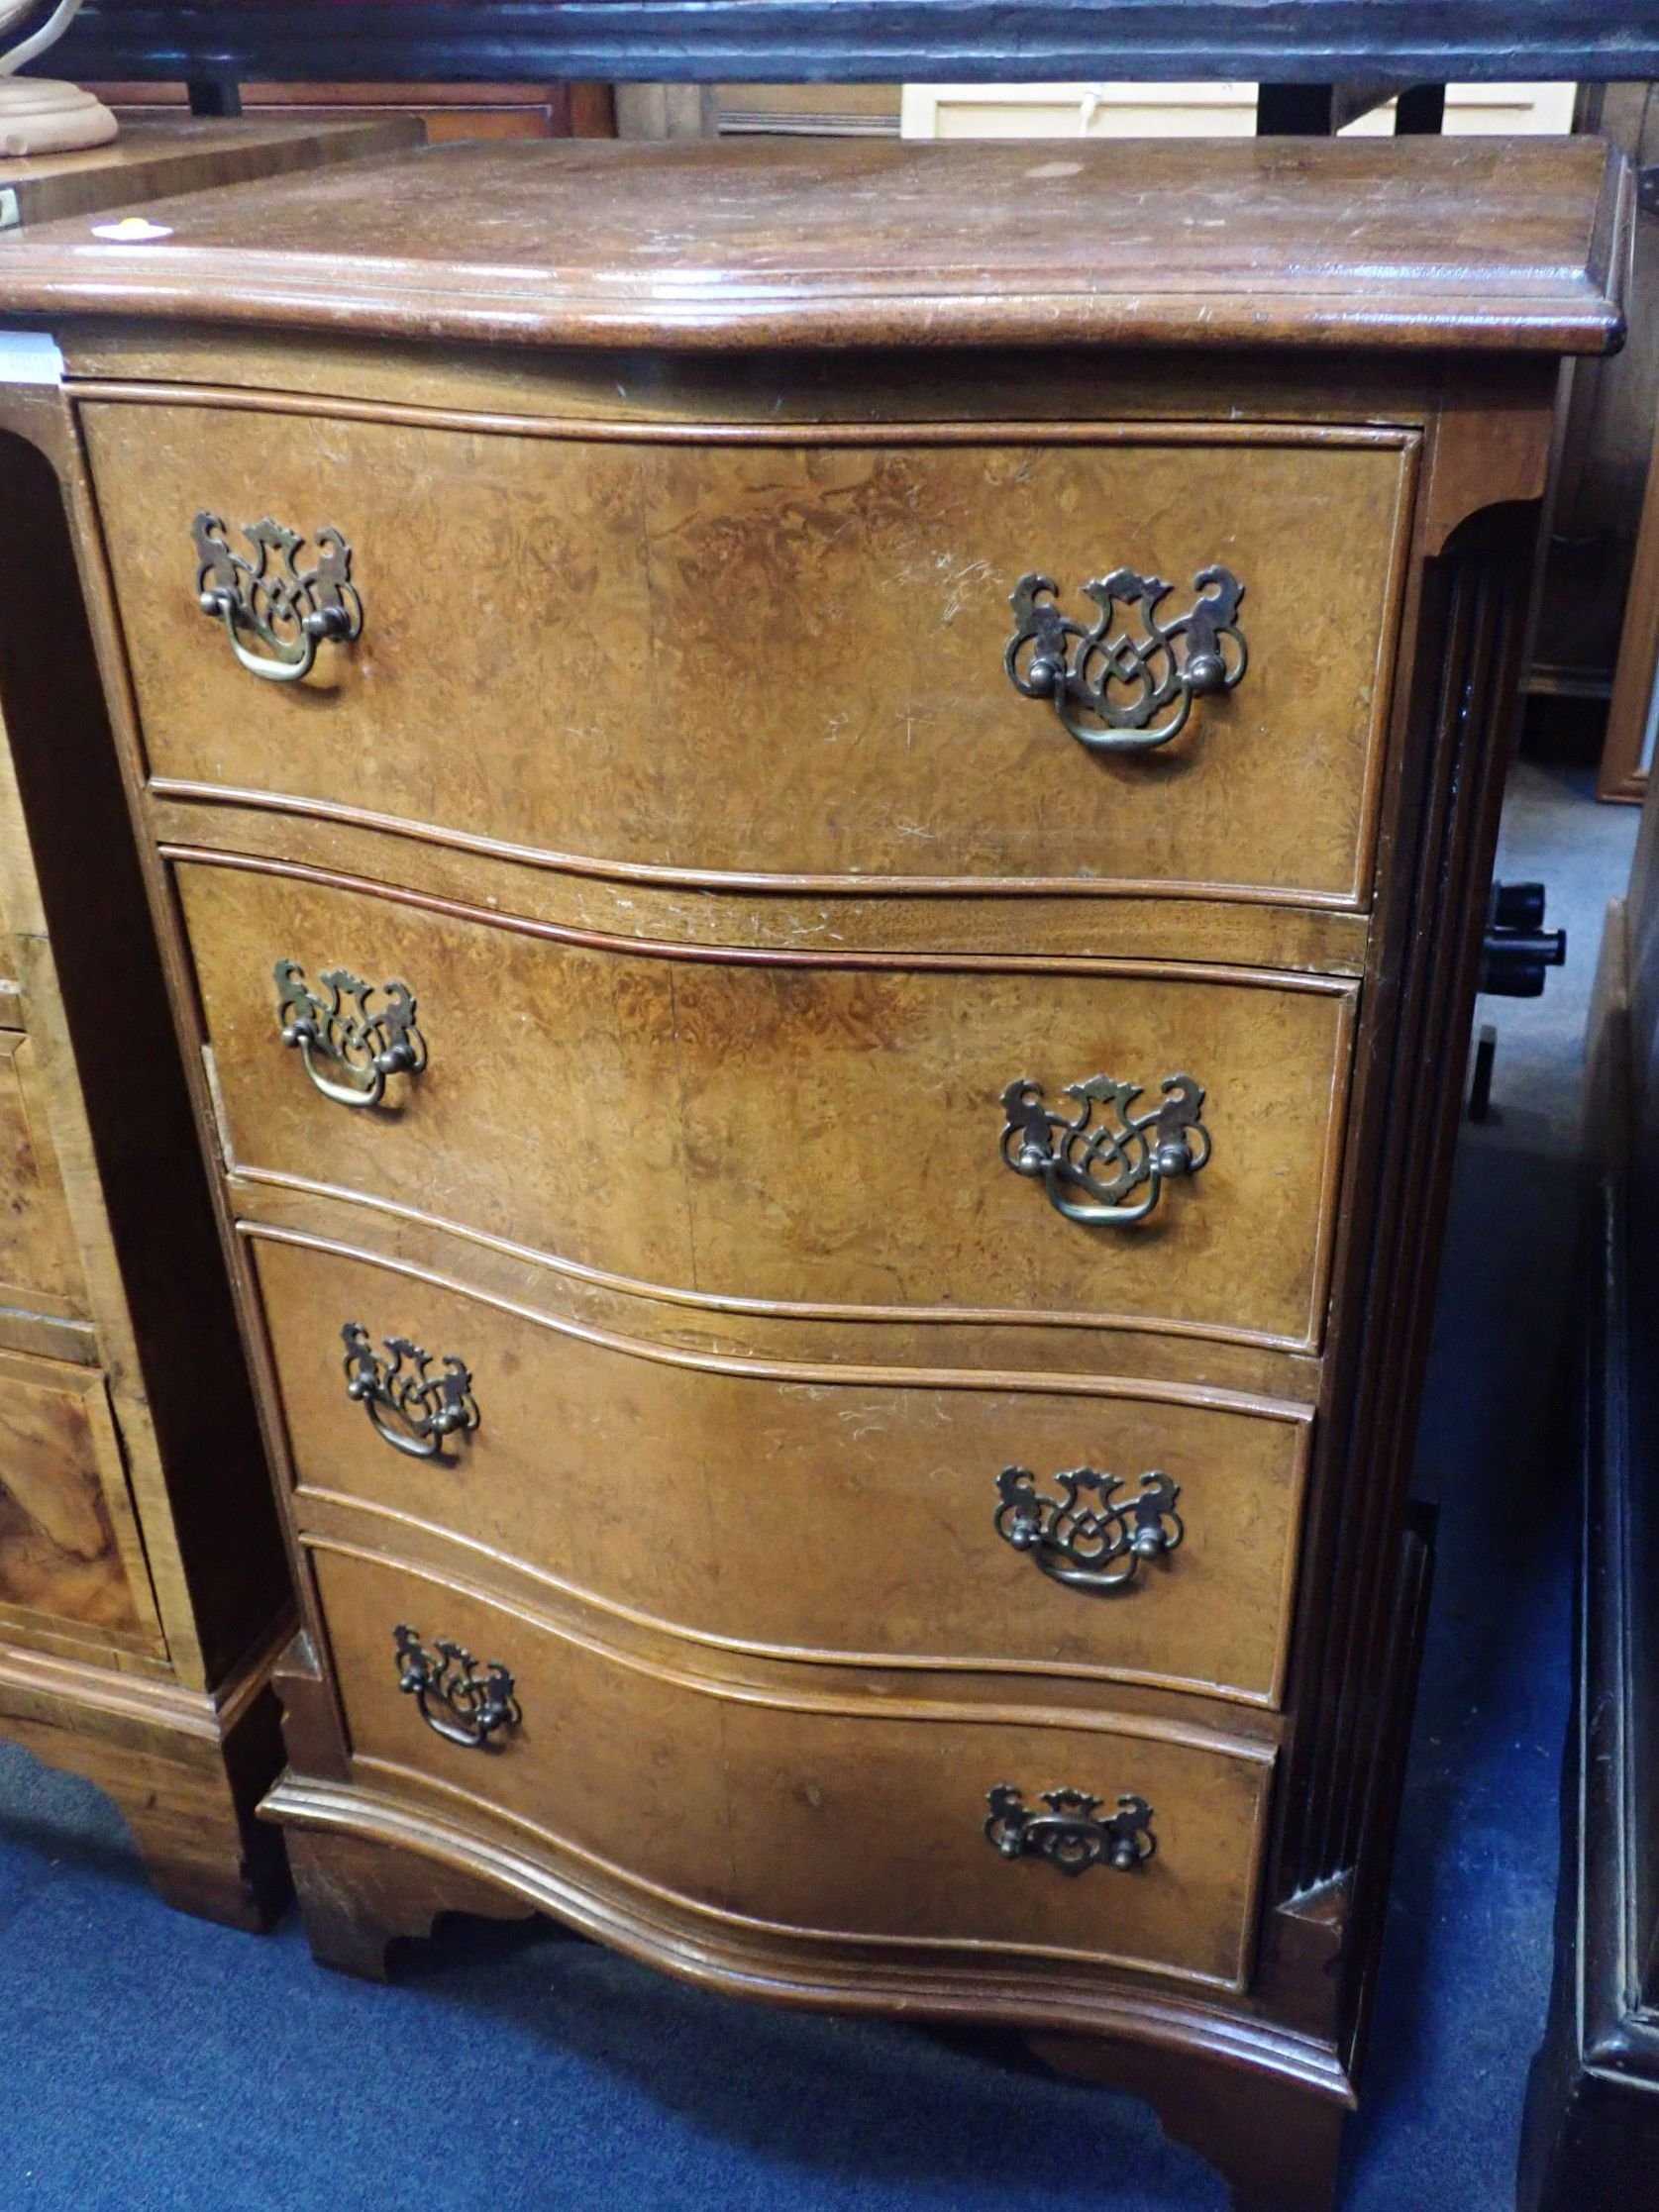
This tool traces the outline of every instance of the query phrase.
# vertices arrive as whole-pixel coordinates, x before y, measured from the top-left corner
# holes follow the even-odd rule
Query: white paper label
[[[35,385],[56,385],[63,380],[63,358],[55,342],[49,333],[16,330],[0,332],[0,384]]]

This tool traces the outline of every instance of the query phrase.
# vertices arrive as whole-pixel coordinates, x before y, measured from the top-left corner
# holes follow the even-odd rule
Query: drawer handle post
[[[1152,1808],[1139,1795],[1119,1795],[1116,1812],[1103,1819],[1096,1816],[1103,1799],[1088,1792],[1066,1787],[1039,1793],[1045,1812],[1026,1807],[1019,1788],[1003,1782],[986,1793],[990,1812],[984,1829],[987,1839],[1006,1859],[1037,1856],[1073,1877],[1099,1863],[1117,1871],[1130,1871],[1155,1855],[1156,1839],[1151,1832]]]
[[[198,558],[196,590],[203,613],[221,622],[236,658],[251,674],[273,681],[294,683],[310,673],[322,643],[356,641],[363,628],[363,603],[351,579],[352,550],[340,531],[330,525],[316,531],[317,559],[310,568],[300,568],[297,557],[305,542],[301,535],[268,517],[243,530],[255,556],[251,559],[229,546],[224,519],[204,509],[196,514],[190,529]]]
[[[1140,753],[1169,743],[1185,728],[1194,698],[1233,689],[1245,674],[1249,654],[1236,618],[1244,587],[1228,568],[1211,564],[1193,576],[1194,602],[1185,614],[1164,622],[1158,610],[1174,586],[1159,577],[1120,567],[1081,587],[1099,612],[1088,627],[1061,613],[1056,579],[1034,570],[1022,575],[1009,597],[1016,627],[1004,654],[1007,675],[1022,696],[1048,699],[1065,729],[1086,748],[1096,753]],[[1138,610],[1138,627],[1117,621],[1118,606]]]
[[[443,1739],[464,1748],[489,1749],[491,1737],[517,1728],[523,1720],[512,1674],[497,1661],[489,1661],[481,1674],[471,1654],[451,1639],[437,1638],[430,1653],[414,1628],[401,1624],[394,1629],[400,1690],[415,1697],[423,1719]]]
[[[480,1418],[468,1368],[454,1355],[445,1355],[439,1374],[429,1373],[430,1355],[408,1339],[394,1338],[383,1341],[389,1360],[375,1355],[364,1327],[349,1320],[340,1331],[346,1348],[345,1366],[348,1398],[365,1405],[372,1426],[391,1446],[410,1457],[438,1458],[449,1436],[477,1430]]]
[[[1008,1083],[1000,1097],[1006,1119],[999,1144],[1003,1160],[1017,1174],[1042,1181],[1052,1205],[1067,1219],[1086,1224],[1131,1225],[1153,1211],[1166,1179],[1197,1173],[1210,1157],[1210,1137],[1201,1120],[1205,1091],[1192,1076],[1178,1073],[1162,1079],[1160,1103],[1136,1115],[1130,1111],[1142,1087],[1100,1075],[1065,1087],[1063,1095],[1078,1102],[1071,1117],[1044,1108],[1042,1086],[1027,1077]]]
[[[343,967],[320,972],[326,999],[311,989],[298,962],[283,957],[274,963],[273,976],[277,989],[276,1017],[283,1045],[298,1050],[311,1083],[327,1098],[350,1107],[373,1107],[381,1103],[389,1075],[419,1075],[427,1064],[426,1044],[416,1024],[416,1002],[407,984],[393,979],[381,987],[382,1005],[370,1010],[374,987]]]
[[[1119,1497],[1124,1478],[1084,1466],[1060,1472],[1053,1477],[1061,1496],[1039,1494],[1032,1470],[1017,1464],[1004,1467],[995,1479],[999,1502],[994,1518],[995,1531],[1015,1550],[1030,1555],[1042,1572],[1068,1587],[1088,1591],[1113,1591],[1134,1581],[1142,1562],[1169,1556],[1183,1542],[1185,1526],[1176,1508],[1181,1486],[1160,1470],[1142,1472],[1137,1493]]]

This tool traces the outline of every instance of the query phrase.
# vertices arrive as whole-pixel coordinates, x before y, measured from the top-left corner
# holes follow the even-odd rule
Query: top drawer
[[[82,408],[153,774],[163,779],[286,795],[570,859],[619,877],[766,876],[818,886],[1140,883],[1363,905],[1415,437],[1393,430],[1094,426],[1085,431],[794,431],[790,445],[650,432],[547,437],[201,405],[96,402]],[[1199,573],[1220,565],[1244,586],[1236,620],[1249,659],[1236,685],[1193,698],[1179,734],[1150,750],[1100,753],[1067,732],[1051,698],[1020,695],[1004,663],[1021,576],[1047,574],[1080,629],[1102,612],[1082,587],[1120,568],[1170,582],[1156,619],[1167,627],[1194,605]],[[345,540],[363,623],[355,641],[326,640],[299,681],[260,681],[239,664],[222,620],[200,607],[194,517],[222,517],[227,547],[252,559],[246,529],[267,517],[304,538],[293,564],[312,568],[325,529]],[[1119,718],[1170,684],[1131,588],[1111,617],[1146,653],[1144,683],[1126,648],[1106,696]],[[1180,717],[1180,691],[1142,727],[1112,733],[1142,740]],[[1188,632],[1173,647],[1179,668],[1204,642]],[[1221,640],[1226,674],[1238,668],[1237,643]]]

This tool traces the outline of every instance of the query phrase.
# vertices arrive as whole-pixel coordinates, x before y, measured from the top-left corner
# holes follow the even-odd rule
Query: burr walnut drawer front
[[[1103,963],[744,959],[570,942],[544,930],[318,878],[191,859],[177,866],[232,1156],[248,1173],[338,1187],[633,1283],[818,1311],[1085,1312],[1304,1346],[1320,1330],[1355,986],[1318,978]]]
[[[795,1702],[634,1658],[416,1569],[349,1550],[318,1546],[312,1554],[358,1779],[433,1804],[485,1804],[546,1845],[717,1915],[878,1944],[1117,1962],[1233,1988],[1244,1981],[1272,1756],[1261,1746],[1107,1717],[1050,1725],[1009,1720],[1005,1710],[831,1697]]]
[[[85,1281],[57,1160],[47,1134],[44,1100],[39,1097],[36,1047],[23,1032],[0,1030],[0,1307],[72,1318],[88,1314]]]
[[[111,1646],[156,1656],[163,1649],[105,1378],[97,1368],[0,1351],[0,1630],[44,1631],[93,1642],[107,1656]]]
[[[304,1524],[341,1500],[446,1532],[470,1549],[470,1572],[487,1578],[500,1562],[612,1610],[731,1649],[930,1667],[981,1666],[1139,1679],[1270,1704],[1278,1700],[1308,1422],[1304,1408],[1251,1414],[1119,1385],[1046,1385],[1039,1376],[873,1380],[710,1358],[555,1325],[368,1257],[251,1236]]]
[[[571,858],[607,870],[873,881],[1129,879],[1363,904],[1415,434],[1380,429],[1104,426],[1071,433],[803,431],[794,444],[641,435],[532,437],[238,408],[97,402],[82,408],[153,774],[161,779],[293,796]]]

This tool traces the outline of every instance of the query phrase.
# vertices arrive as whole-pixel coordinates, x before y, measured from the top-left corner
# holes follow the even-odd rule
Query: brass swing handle
[[[1048,699],[1065,729],[1089,751],[1104,753],[1140,753],[1167,744],[1185,728],[1193,699],[1232,689],[1246,673],[1249,652],[1236,618],[1244,587],[1227,567],[1210,564],[1193,575],[1196,597],[1188,612],[1165,622],[1159,607],[1174,587],[1161,578],[1120,567],[1082,586],[1099,612],[1088,627],[1060,612],[1056,579],[1036,571],[1026,572],[1009,596],[1017,627],[1004,652],[1005,669],[1016,690],[1026,697]],[[1139,610],[1137,627],[1117,620],[1118,606]]]
[[[1043,1812],[1025,1805],[1021,1790],[1004,1782],[987,1792],[989,1815],[985,1824],[985,1839],[1005,1858],[1036,1857],[1074,1876],[1101,1863],[1118,1872],[1130,1872],[1154,1856],[1157,1846],[1150,1827],[1154,1809],[1139,1795],[1119,1795],[1115,1812],[1102,1819],[1098,1815],[1103,1799],[1086,1791],[1064,1788],[1040,1792]]]
[[[276,1018],[283,1045],[298,1050],[311,1082],[327,1098],[350,1107],[371,1107],[381,1103],[389,1075],[419,1075],[427,1064],[427,1048],[416,1023],[416,1002],[407,984],[393,980],[380,987],[381,1004],[374,1008],[375,987],[343,967],[320,972],[322,995],[311,988],[299,963],[285,957],[274,962],[273,977],[277,989]]]
[[[196,514],[190,527],[198,560],[196,592],[203,613],[221,622],[235,657],[252,675],[277,682],[296,682],[310,673],[322,643],[355,641],[363,630],[363,612],[361,598],[351,579],[352,550],[339,530],[328,526],[316,532],[317,559],[309,568],[298,565],[304,537],[268,517],[244,529],[252,559],[229,545],[224,519],[204,509]]]
[[[373,1428],[393,1447],[408,1456],[428,1459],[439,1458],[449,1437],[476,1431],[480,1418],[469,1369],[455,1355],[444,1356],[439,1373],[430,1372],[431,1355],[408,1339],[384,1339],[384,1357],[374,1352],[365,1328],[350,1320],[340,1330],[346,1353],[344,1365],[348,1398],[364,1405]]]
[[[1029,1556],[1044,1574],[1072,1589],[1107,1593],[1132,1584],[1143,1562],[1165,1558],[1182,1544],[1186,1528],[1176,1508],[1181,1486],[1160,1470],[1142,1472],[1136,1493],[1119,1497],[1124,1478],[1084,1465],[1053,1476],[1059,1497],[1038,1492],[1034,1472],[1016,1463],[1003,1468],[996,1478],[998,1504],[993,1523],[996,1533],[1016,1551]]]
[[[1201,1120],[1205,1091],[1192,1076],[1178,1073],[1162,1079],[1160,1103],[1137,1114],[1131,1111],[1142,1087],[1099,1075],[1066,1086],[1063,1095],[1078,1102],[1071,1116],[1044,1108],[1042,1086],[1027,1077],[1006,1084],[1001,1099],[1005,1120],[999,1147],[1004,1163],[1022,1177],[1041,1180],[1055,1209],[1074,1223],[1127,1226],[1144,1218],[1156,1205],[1166,1180],[1198,1173],[1210,1157],[1211,1139]]]
[[[466,1749],[488,1749],[493,1737],[514,1731],[523,1722],[513,1675],[497,1661],[489,1661],[481,1673],[471,1654],[451,1639],[437,1638],[429,1652],[414,1628],[401,1624],[393,1630],[400,1691],[415,1697],[423,1719],[443,1739]]]

